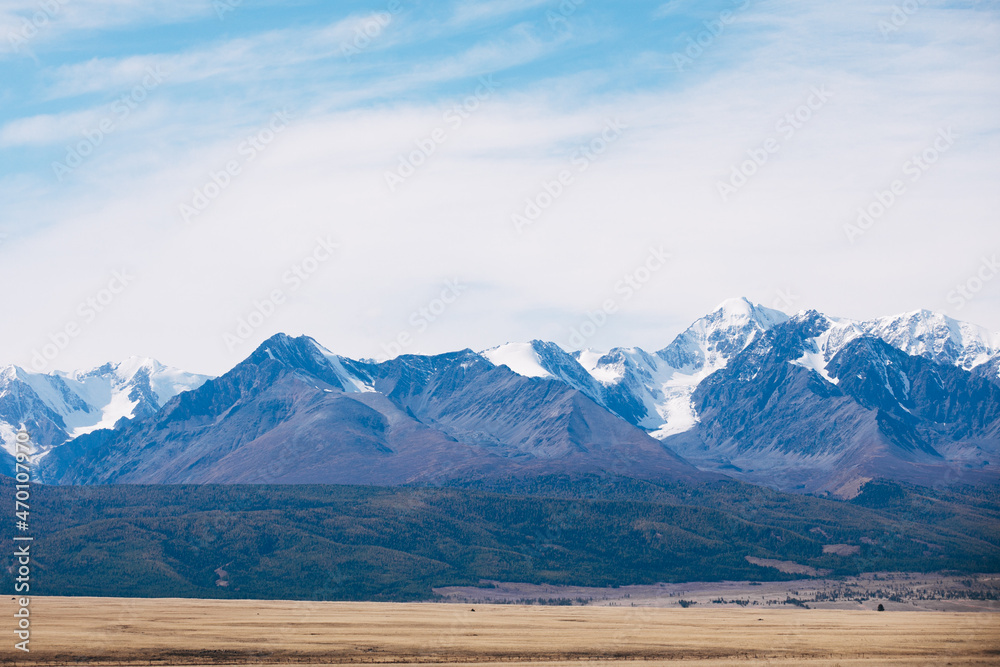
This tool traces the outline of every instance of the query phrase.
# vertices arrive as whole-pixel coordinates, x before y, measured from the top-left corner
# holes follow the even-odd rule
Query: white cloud
[[[62,142],[72,138],[79,138],[81,128],[97,125],[101,117],[101,111],[97,109],[87,109],[80,111],[69,112],[58,114],[45,114],[16,120],[0,127],[0,147],[21,146],[39,146]]]
[[[386,72],[364,62],[363,77],[298,106],[294,123],[189,226],[181,225],[177,207],[239,152],[239,145],[268,115],[212,96],[178,95],[159,100],[146,118],[107,146],[65,186],[28,187],[20,177],[0,184],[0,229],[29,218],[37,227],[0,245],[0,283],[21,285],[4,296],[5,310],[19,314],[18,325],[0,331],[0,346],[19,364],[74,312],[74,305],[116,268],[135,267],[135,286],[59,358],[59,367],[81,367],[133,353],[150,354],[197,371],[221,372],[273,331],[311,334],[339,353],[376,357],[447,278],[459,278],[471,287],[408,351],[436,352],[540,337],[560,341],[643,259],[650,245],[663,245],[675,257],[592,342],[662,347],[685,325],[725,298],[742,294],[771,306],[782,290],[797,296],[792,308],[814,308],[849,317],[866,317],[926,307],[947,310],[946,293],[978,267],[981,253],[1000,249],[995,217],[1000,197],[991,180],[1000,143],[995,113],[1000,89],[995,17],[925,8],[896,40],[884,41],[872,22],[878,13],[857,3],[832,8],[771,3],[716,43],[701,67],[657,89],[597,96],[587,84],[615,77],[608,69],[514,87],[498,75],[499,92],[455,128],[442,116],[453,99],[369,106],[371,99],[537,59],[559,45],[517,29],[449,58],[427,57]],[[224,81],[248,77],[273,54],[281,66],[317,53],[313,46],[281,55],[289,39],[273,36],[174,56],[175,82],[213,75]],[[229,353],[221,339],[323,234],[332,234],[343,247],[242,349]],[[851,245],[842,227],[949,123],[961,138],[864,237]],[[515,233],[510,217],[562,169],[575,169],[572,154],[616,116],[630,127],[524,235]],[[727,204],[720,199],[715,186],[806,99],[814,86],[826,86],[833,95]],[[447,133],[429,160],[392,196],[383,175],[439,126]],[[60,114],[5,125],[0,137],[26,146],[73,124]],[[1000,293],[990,284],[956,316],[1000,330]],[[126,85],[141,67],[125,60],[96,63],[87,75],[107,88]]]

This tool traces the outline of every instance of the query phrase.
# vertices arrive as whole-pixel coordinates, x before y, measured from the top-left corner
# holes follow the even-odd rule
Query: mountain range
[[[705,480],[727,476],[784,490],[852,497],[867,480],[883,478],[929,485],[996,480],[1000,475],[1000,335],[926,310],[866,321],[832,318],[810,310],[791,316],[738,298],[723,303],[655,353],[636,348],[569,352],[550,342],[511,343],[480,352],[466,350],[434,356],[404,355],[388,361],[354,360],[333,354],[311,338],[274,335],[225,375],[209,379],[136,358],[83,373],[38,375],[11,366],[0,371],[0,436],[10,452],[15,425],[26,424],[43,451],[38,467],[42,480],[54,484],[135,483],[429,484],[561,474],[604,474],[654,480]]]
[[[123,421],[152,415],[177,394],[199,388],[210,376],[193,374],[166,367],[152,359],[133,357],[117,364],[109,363],[94,369],[69,373],[57,372],[49,374],[33,373],[12,365],[0,368],[0,440],[8,453],[13,452],[14,432],[22,425],[31,432],[35,445],[44,453],[79,436],[101,429],[110,429]]]

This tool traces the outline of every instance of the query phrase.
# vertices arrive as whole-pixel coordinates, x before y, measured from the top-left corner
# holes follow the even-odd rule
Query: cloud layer
[[[220,19],[206,2],[146,10],[130,3],[96,3],[88,18],[68,13],[0,63],[11,75],[0,115],[0,271],[5,309],[16,323],[0,330],[4,361],[28,365],[47,342],[69,340],[49,366],[74,369],[138,353],[201,372],[221,372],[274,332],[308,333],[343,355],[378,357],[397,351],[434,352],[542,337],[570,347],[571,332],[612,298],[620,307],[586,344],[662,346],[691,321],[727,297],[740,295],[791,311],[807,308],[859,318],[929,307],[1000,330],[1000,280],[983,279],[982,265],[1000,251],[995,180],[1000,62],[997,11],[985,6],[923,3],[911,15],[857,1],[818,7],[789,2],[635,3],[617,9],[592,2],[496,1],[431,9],[424,3],[346,5],[339,16],[309,5],[288,9],[244,3]],[[670,253],[670,261],[647,276],[641,269],[653,251]],[[135,277],[120,294],[105,294],[115,270]],[[16,26],[34,4],[5,13],[2,25]],[[457,283],[459,297],[445,304],[440,295]],[[948,298],[976,282],[970,299]]]

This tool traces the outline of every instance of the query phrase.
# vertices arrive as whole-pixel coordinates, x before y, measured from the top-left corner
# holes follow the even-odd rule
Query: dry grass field
[[[35,598],[32,602],[31,654],[14,650],[10,631],[0,656],[0,665],[71,665],[368,664],[471,664],[487,662],[556,664],[634,661],[722,666],[755,663],[775,665],[1000,665],[1000,613],[884,612],[835,610],[482,605],[179,600],[175,599]]]

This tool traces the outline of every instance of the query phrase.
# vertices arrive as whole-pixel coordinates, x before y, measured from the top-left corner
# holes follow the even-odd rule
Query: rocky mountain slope
[[[643,431],[612,414],[579,391],[555,379],[525,378],[470,351],[430,357],[405,356],[382,364],[361,363],[333,355],[310,338],[275,335],[226,375],[178,396],[152,417],[80,437],[42,459],[43,478],[54,483],[325,483],[387,485],[564,472],[585,473],[611,472],[632,477],[688,480],[709,478]]]
[[[234,482],[406,484],[553,474],[612,474],[666,480],[723,474],[781,489],[850,496],[867,480],[880,477],[929,484],[1000,479],[1000,336],[927,310],[867,321],[851,321],[808,311],[791,317],[740,298],[725,302],[655,353],[636,348],[569,352],[547,341],[505,344],[480,353],[469,350],[434,356],[405,355],[382,363],[341,358],[307,337],[274,336],[223,377],[207,380],[140,360],[83,373],[33,376],[11,366],[0,375],[0,419],[11,439],[14,424],[26,423],[47,454],[41,459],[44,478],[53,483],[142,482]]]

